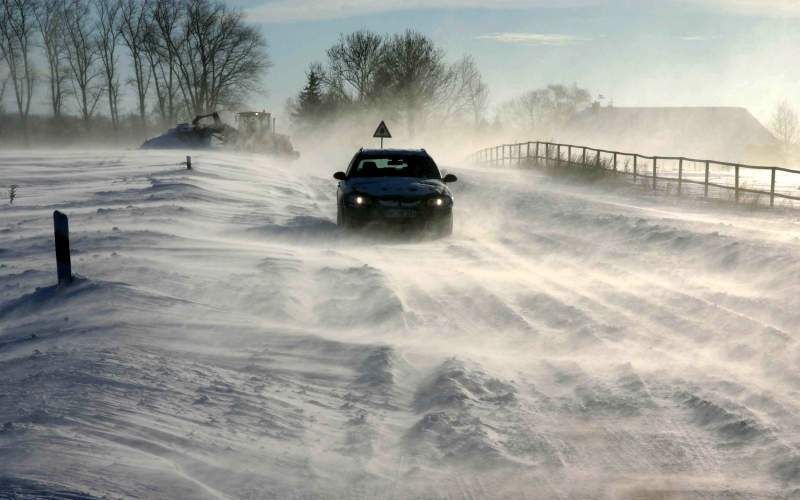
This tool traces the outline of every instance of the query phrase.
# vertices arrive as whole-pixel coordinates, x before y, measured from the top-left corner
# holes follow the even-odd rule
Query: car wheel
[[[350,230],[356,229],[362,226],[359,221],[355,220],[354,221],[352,217],[348,217],[346,210],[340,207],[337,212],[337,224],[340,228]]]
[[[443,238],[452,235],[453,229],[453,219],[452,215],[446,219],[439,222],[436,227],[436,236]]]

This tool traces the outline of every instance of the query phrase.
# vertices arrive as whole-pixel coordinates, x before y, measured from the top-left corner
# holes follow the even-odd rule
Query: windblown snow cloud
[[[592,38],[563,34],[524,33],[516,32],[505,32],[501,33],[492,33],[478,36],[477,38],[483,40],[489,40],[501,43],[512,44],[542,45],[551,46],[560,46],[580,44],[580,43],[592,41]]]
[[[718,40],[720,37],[716,35],[687,35],[679,37],[680,40],[688,42],[701,42],[714,40]]]
[[[800,3],[796,0],[683,0],[685,3],[705,5],[712,8],[745,14],[770,17],[791,16],[796,16],[800,15]]]
[[[250,19],[257,22],[274,23],[339,19],[385,12],[398,11],[438,9],[477,9],[492,10],[546,8],[564,8],[597,5],[612,6],[616,5],[625,6],[631,0],[383,0],[379,2],[372,0],[265,0],[259,5],[246,9]],[[770,16],[800,15],[800,3],[796,0],[669,0],[676,5],[699,5],[722,11],[731,11],[749,15]]]
[[[385,0],[378,2],[371,0],[269,0],[262,5],[248,9],[247,13],[250,20],[268,23],[275,23],[316,20],[338,19],[390,11],[437,9],[525,9],[541,7],[572,7],[603,3],[603,0],[560,0],[556,2],[549,0]]]

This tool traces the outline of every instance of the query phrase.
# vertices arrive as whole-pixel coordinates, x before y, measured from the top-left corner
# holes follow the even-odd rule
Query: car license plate
[[[417,211],[410,209],[402,209],[399,208],[395,209],[387,209],[385,212],[385,216],[388,218],[408,218],[415,217]]]

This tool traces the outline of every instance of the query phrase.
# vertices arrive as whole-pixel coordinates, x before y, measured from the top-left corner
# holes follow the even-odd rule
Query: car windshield
[[[352,169],[350,177],[408,177],[428,179],[440,179],[440,174],[437,167],[430,158],[423,156],[396,156],[383,158],[378,157],[368,158],[360,158]]]

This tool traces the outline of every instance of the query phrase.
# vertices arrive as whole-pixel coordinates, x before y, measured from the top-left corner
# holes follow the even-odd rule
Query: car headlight
[[[452,206],[452,198],[445,196],[437,196],[429,199],[427,203],[429,207],[438,208],[446,208]]]
[[[361,194],[353,194],[349,196],[349,201],[352,206],[361,207],[370,205],[373,201],[368,196]]]

